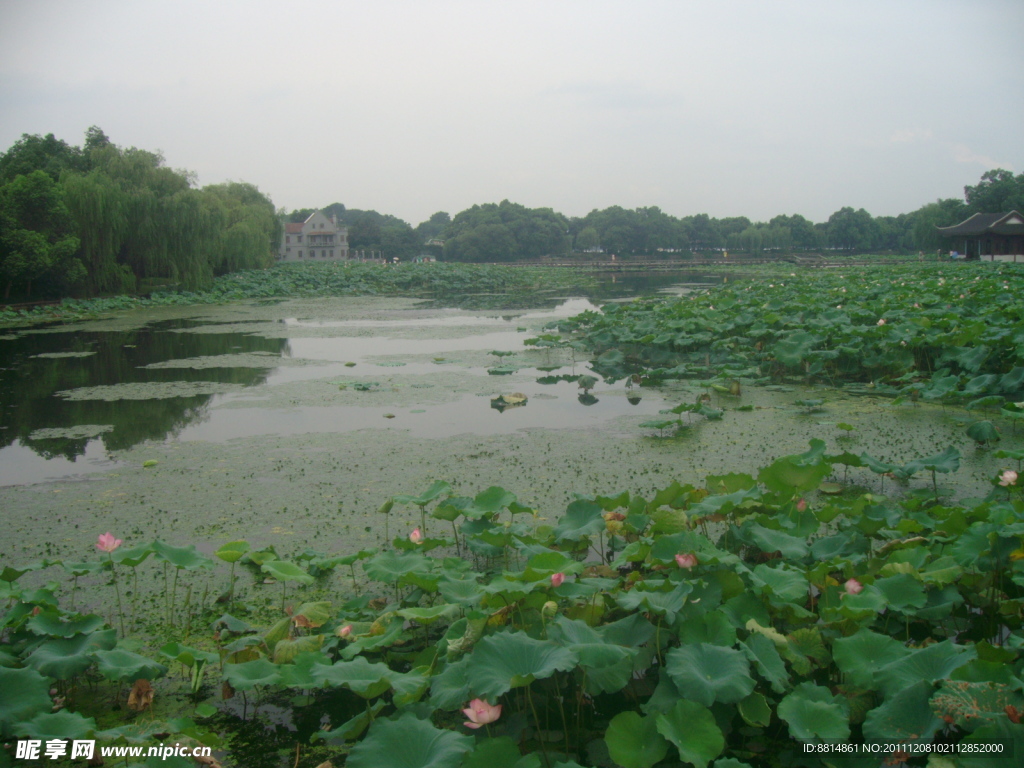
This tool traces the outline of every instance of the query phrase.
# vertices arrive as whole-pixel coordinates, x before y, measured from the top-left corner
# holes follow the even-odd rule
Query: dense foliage
[[[605,307],[602,313],[589,312],[558,324],[559,329],[574,332],[599,355],[596,368],[612,378],[640,372],[651,378],[684,378],[745,377],[764,380],[788,376],[834,384],[854,381],[909,398],[974,400],[985,396],[1018,399],[1024,389],[1024,308],[1018,292],[1024,265],[912,263],[898,266],[799,272],[744,270],[745,279],[717,286],[709,292],[680,299],[654,298]],[[537,338],[543,346],[564,343],[554,335]]]
[[[132,292],[162,283],[194,289],[208,286],[214,276],[241,269],[269,266],[277,246],[281,226],[271,201],[251,184],[235,182],[196,188],[190,174],[168,168],[159,154],[134,148],[117,147],[95,126],[88,131],[84,148],[73,147],[52,137],[24,136],[0,157],[0,275],[4,282],[4,297],[87,295]]]
[[[535,268],[527,270],[505,266],[448,264],[441,263],[419,264],[407,263],[383,266],[379,264],[352,262],[281,264],[268,269],[240,271],[215,278],[208,289],[201,291],[162,291],[153,293],[150,297],[122,296],[106,299],[66,299],[59,305],[17,309],[0,309],[0,323],[17,324],[54,320],[68,321],[133,307],[217,303],[245,299],[371,295],[400,295],[456,297],[463,303],[475,295],[495,293],[529,295],[529,301],[535,301],[538,291],[568,291],[588,283],[588,278],[565,270]]]
[[[247,541],[226,542],[210,558],[191,546],[120,541],[108,533],[98,537],[99,559],[83,562],[45,561],[3,568],[0,595],[9,605],[2,622],[3,738],[98,739],[103,743],[201,742],[220,746],[227,714],[210,703],[211,693],[246,698],[242,716],[268,698],[318,722],[328,695],[349,719],[322,724],[306,749],[352,768],[525,768],[611,765],[638,768],[684,763],[703,768],[837,764],[814,745],[878,745],[876,754],[842,754],[842,766],[871,766],[902,757],[922,766],[932,750],[958,749],[956,766],[1002,765],[1007,750],[1024,750],[1023,697],[1024,512],[1019,475],[1010,469],[993,479],[989,498],[964,505],[940,505],[926,494],[898,502],[862,491],[815,500],[814,491],[848,455],[828,456],[817,439],[805,454],[779,458],[756,473],[709,476],[703,488],[673,483],[649,499],[632,493],[578,498],[551,524],[506,489],[492,486],[473,497],[455,497],[441,480],[420,494],[394,496],[379,509],[385,519],[415,508],[418,527],[379,548],[333,556],[307,550],[286,561],[271,546],[254,552]],[[76,579],[101,574],[110,580],[112,619],[77,611],[55,581],[36,589],[18,585],[24,574],[46,568]],[[283,612],[263,627],[235,595],[235,564],[281,583]],[[148,650],[126,637],[137,624],[138,570],[155,565],[165,576]],[[156,719],[144,713],[166,692],[165,675],[193,694],[197,719]],[[952,449],[904,464],[902,474],[956,472],[959,455]],[[229,586],[221,615],[205,604],[210,572],[219,560],[231,566],[215,578]],[[127,712],[110,723],[109,702],[131,687]],[[331,573],[344,566],[352,587],[338,585]],[[964,752],[978,744],[1004,754]],[[1020,466],[1020,450],[1002,454]]]

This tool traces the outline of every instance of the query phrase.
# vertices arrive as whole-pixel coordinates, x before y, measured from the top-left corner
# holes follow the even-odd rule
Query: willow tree
[[[61,178],[67,206],[75,220],[80,244],[80,256],[88,273],[86,283],[90,293],[115,292],[127,292],[135,289],[135,277],[129,266],[118,263],[118,255],[128,229],[128,197],[117,183],[99,170],[93,170],[86,174],[66,173]]]

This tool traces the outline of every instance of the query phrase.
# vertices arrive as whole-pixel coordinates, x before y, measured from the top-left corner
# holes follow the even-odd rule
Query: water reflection
[[[149,440],[180,439],[221,440],[243,436],[377,428],[409,429],[413,434],[445,435],[479,431],[504,433],[527,427],[577,427],[632,411],[639,401],[621,396],[579,397],[575,388],[557,395],[552,387],[530,392],[530,406],[503,413],[472,397],[440,406],[426,406],[388,422],[373,408],[303,408],[284,411],[236,407],[244,395],[195,394],[196,390],[225,390],[365,373],[370,365],[378,375],[420,375],[437,370],[443,360],[376,370],[388,356],[417,354],[439,357],[462,351],[520,351],[529,333],[521,326],[598,309],[595,302],[657,290],[680,281],[680,275],[620,275],[588,293],[589,298],[553,298],[493,296],[464,297],[495,310],[495,314],[466,314],[450,307],[468,303],[447,298],[448,311],[415,309],[388,319],[325,320],[316,318],[281,318],[285,327],[299,332],[284,339],[238,332],[238,322],[221,332],[209,321],[190,319],[163,322],[128,331],[79,331],[73,326],[29,330],[0,337],[0,485],[27,483],[110,468],[109,454]],[[103,393],[89,393],[83,398],[70,398],[61,393],[115,385],[114,399],[102,399]],[[124,398],[134,384],[150,386],[168,384],[171,396],[150,397],[144,389]],[[460,368],[464,375],[487,376],[487,368]],[[656,411],[660,400],[652,398],[639,409]],[[484,414],[471,423],[465,418],[469,408]],[[263,355],[265,359],[240,361],[239,355]],[[192,384],[176,395],[174,386]],[[510,312],[519,305],[529,311]],[[340,335],[321,335],[335,329]]]

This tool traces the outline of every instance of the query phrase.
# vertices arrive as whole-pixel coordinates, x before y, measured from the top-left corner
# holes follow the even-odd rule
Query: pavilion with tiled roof
[[[939,234],[948,239],[951,247],[957,250],[969,259],[995,261],[1017,261],[1024,262],[1024,217],[1017,210],[1006,213],[977,213],[957,225],[946,227],[937,227]]]

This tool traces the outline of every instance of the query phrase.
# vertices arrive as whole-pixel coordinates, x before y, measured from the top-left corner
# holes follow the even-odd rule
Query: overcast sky
[[[1024,3],[1019,0],[771,0],[580,0],[363,0],[359,2],[231,0],[0,0],[0,152],[26,133],[51,134],[79,146],[89,125],[99,125],[116,144],[162,151],[169,166],[197,172],[200,185],[240,179],[255,184],[281,208],[317,207],[336,202],[398,216],[415,225],[440,209],[450,212],[503,199],[581,217],[594,208],[656,206],[677,217],[700,213],[765,220],[783,212],[821,221],[846,204],[881,216],[908,212],[938,198],[958,197],[989,168],[1024,169]]]

